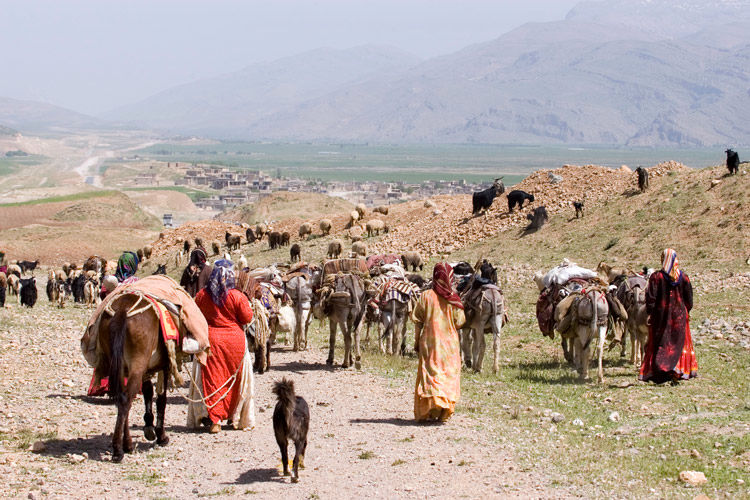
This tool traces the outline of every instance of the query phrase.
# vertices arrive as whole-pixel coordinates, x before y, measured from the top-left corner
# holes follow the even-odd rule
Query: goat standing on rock
[[[496,197],[505,192],[505,188],[501,177],[496,179],[491,187],[482,191],[473,193],[472,200],[472,215],[478,215],[480,211],[489,209]]]
[[[517,205],[522,210],[524,201],[534,202],[535,200],[534,195],[521,190],[514,190],[509,193],[507,198],[508,202],[508,209],[509,213],[512,213],[514,208]]]

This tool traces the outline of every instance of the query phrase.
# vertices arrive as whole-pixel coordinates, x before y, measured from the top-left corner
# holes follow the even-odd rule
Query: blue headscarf
[[[215,305],[222,307],[226,301],[228,295],[228,291],[235,288],[235,276],[232,262],[225,259],[221,259],[214,264],[214,268],[210,276],[207,288],[210,296]]]

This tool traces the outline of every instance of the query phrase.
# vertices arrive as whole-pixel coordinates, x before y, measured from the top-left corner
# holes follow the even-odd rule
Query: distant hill
[[[376,75],[399,72],[418,63],[418,58],[394,48],[368,45],[344,50],[319,49],[269,62],[254,64],[240,71],[214,78],[201,80],[166,90],[143,101],[105,113],[103,118],[139,125],[186,133],[196,133],[224,138],[247,137],[247,126],[262,120],[266,117],[343,87],[369,79]]]
[[[14,136],[19,134],[19,132],[18,131],[6,126],[0,125],[0,136]]]
[[[57,129],[69,130],[99,128],[106,126],[101,120],[60,107],[45,103],[34,101],[12,99],[0,96],[0,122],[7,126],[17,128],[29,132],[47,131]]]
[[[340,51],[322,50],[249,67],[241,72],[168,90],[135,105],[114,111],[108,117],[176,131],[255,140],[334,140],[413,143],[531,143],[610,144],[640,146],[750,145],[750,123],[738,111],[750,109],[750,29],[750,0],[608,0],[578,4],[563,21],[527,24],[496,39],[417,64],[415,58],[371,47]]]
[[[342,199],[321,194],[292,192],[278,192],[255,203],[243,205],[230,209],[216,216],[218,220],[241,222],[252,224],[260,222],[270,222],[292,218],[302,220],[331,218],[335,215],[347,214],[354,209],[354,205],[347,201]]]

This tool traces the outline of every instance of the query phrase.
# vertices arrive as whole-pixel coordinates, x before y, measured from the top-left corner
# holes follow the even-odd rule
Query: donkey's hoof
[[[156,435],[155,428],[152,426],[147,426],[145,427],[144,428],[144,436],[148,441],[152,441],[156,440]]]
[[[356,363],[355,361],[355,369],[357,370],[361,370],[362,367],[361,362],[357,361]]]
[[[161,438],[157,440],[157,445],[162,446],[164,446],[168,445],[169,441],[169,437],[165,435]]]
[[[113,452],[112,458],[112,462],[115,463],[121,463],[124,457],[124,453],[121,451],[119,452]]]
[[[330,358],[326,360],[326,364],[329,365],[333,365],[333,359],[330,359]]]
[[[347,369],[351,366],[350,363],[346,362],[345,362],[341,364],[342,368]]]
[[[292,477],[291,480],[292,483],[298,483],[299,481],[299,477]]]

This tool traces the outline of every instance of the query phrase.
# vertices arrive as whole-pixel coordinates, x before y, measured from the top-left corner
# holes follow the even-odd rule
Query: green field
[[[223,142],[211,144],[195,145],[157,144],[139,151],[140,155],[164,161],[198,162],[224,165],[235,168],[259,169],[271,174],[312,179],[352,181],[362,180],[418,182],[429,180],[447,180],[464,179],[477,182],[502,175],[506,176],[507,184],[513,184],[535,170],[557,168],[565,164],[594,164],[615,167],[625,164],[634,168],[639,165],[651,166],[663,161],[676,160],[692,167],[703,167],[723,163],[723,153],[718,149],[576,148],[561,146],[450,145],[381,145],[359,144],[280,144],[237,142]]]
[[[10,175],[10,174],[14,173],[24,166],[32,166],[41,163],[45,158],[44,156],[34,155],[30,155],[26,156],[20,156],[10,157],[0,156],[0,176]]]

